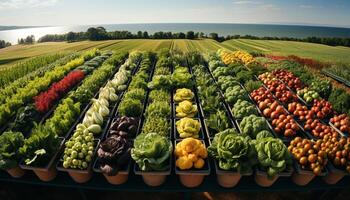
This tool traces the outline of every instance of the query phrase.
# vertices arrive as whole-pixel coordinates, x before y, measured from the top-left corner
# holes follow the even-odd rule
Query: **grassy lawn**
[[[194,51],[199,51],[205,53],[209,53],[214,52],[221,48],[224,48],[230,50],[235,50],[237,49],[249,51],[257,51],[270,54],[281,55],[294,55],[311,58],[322,61],[329,62],[335,62],[350,63],[350,48],[346,47],[333,47],[325,45],[299,42],[287,41],[255,40],[239,39],[226,41],[222,43],[209,39],[197,40],[178,39],[174,40],[170,39],[166,40],[154,40],[137,39],[133,40],[120,40],[98,41],[86,41],[70,43],[62,42],[54,42],[40,43],[32,45],[16,45],[6,48],[0,50],[0,67],[6,67],[11,65],[20,60],[36,56],[58,52],[81,51],[93,48],[98,48],[104,50],[123,50],[127,51],[138,50],[157,51],[163,48],[168,48],[185,52]]]
[[[319,44],[289,41],[258,40],[236,39],[223,42],[222,45],[231,50],[235,49],[239,49],[249,51],[258,51],[264,53],[272,54],[277,55],[294,55],[302,57],[312,58],[320,61],[327,62],[350,63],[350,48],[346,47],[335,47]]]

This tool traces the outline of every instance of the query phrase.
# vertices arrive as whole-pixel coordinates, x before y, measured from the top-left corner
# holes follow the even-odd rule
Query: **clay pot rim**
[[[286,169],[285,171],[277,173],[275,176],[282,177],[290,177],[294,171],[292,166],[291,168],[290,166],[290,169]],[[255,169],[255,174],[261,176],[266,176],[266,177],[268,176],[266,171],[264,171],[258,168]]]
[[[339,174],[346,176],[350,176],[350,173],[345,170],[347,169],[341,169],[334,166],[334,164],[329,161],[328,162],[326,166],[326,167],[328,171],[328,173],[332,173]]]
[[[63,147],[58,161],[56,165],[56,169],[59,171],[67,172],[71,173],[84,174],[88,174],[92,172],[92,168],[93,160],[96,154],[100,141],[99,139],[95,139],[94,141],[95,145],[94,144],[95,149],[92,156],[92,161],[89,163],[88,168],[83,170],[79,169],[64,168],[62,165],[62,163],[61,159],[62,159],[64,154],[63,149]]]
[[[174,153],[171,153],[169,158],[168,165],[169,166],[168,170],[158,171],[143,171],[138,167],[137,163],[135,163],[133,168],[134,174],[139,175],[170,175],[172,170],[173,154]]]
[[[130,173],[131,165],[131,159],[130,159],[127,165],[123,169],[118,171],[119,172],[115,175],[109,177],[111,177],[116,176],[120,174],[122,175],[126,175]],[[93,171],[97,173],[101,173],[107,176],[108,176],[108,175],[102,172],[101,169],[97,166],[99,161],[99,158],[97,157],[94,162],[92,169]]]
[[[294,168],[295,168],[294,172],[300,175],[314,175],[318,177],[324,177],[329,173],[328,168],[329,167],[325,166],[321,174],[317,175],[314,174],[311,170],[301,169],[299,164],[294,160]]]
[[[226,170],[220,169],[220,167],[218,165],[218,161],[216,160],[214,160],[216,174],[219,175],[235,175],[237,174],[241,176],[249,176],[253,175],[253,169],[248,172],[244,173],[241,173],[236,170]]]
[[[55,153],[50,160],[46,166],[42,167],[36,166],[26,165],[24,160],[26,159],[22,158],[19,164],[19,166],[21,169],[35,171],[47,172],[51,170],[54,166],[54,162],[58,161],[57,160],[57,158],[63,147],[65,140],[65,138],[61,137],[58,138],[62,141],[59,144]]]

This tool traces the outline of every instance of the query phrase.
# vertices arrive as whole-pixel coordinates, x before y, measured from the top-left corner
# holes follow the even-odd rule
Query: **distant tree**
[[[143,37],[144,39],[148,39],[149,37],[148,32],[146,31],[143,32]]]
[[[68,42],[76,41],[77,40],[76,35],[74,32],[68,32],[66,38]]]
[[[185,39],[186,37],[186,36],[183,32],[179,32],[178,38],[181,39]]]
[[[218,34],[216,33],[210,33],[209,36],[211,39],[218,40]]]
[[[143,38],[143,34],[142,31],[138,31],[137,34],[137,38]]]
[[[186,35],[186,39],[190,39],[190,40],[194,39],[194,32],[192,31],[188,31]]]
[[[11,46],[11,43],[7,42],[3,40],[0,40],[0,49],[3,48],[10,46]]]
[[[200,38],[199,34],[201,33],[197,32],[196,32],[194,36],[194,38]]]
[[[88,39],[93,41],[102,40],[108,39],[108,36],[105,28],[104,27],[100,27],[94,28],[95,27],[92,27],[88,28],[88,29],[86,33]]]

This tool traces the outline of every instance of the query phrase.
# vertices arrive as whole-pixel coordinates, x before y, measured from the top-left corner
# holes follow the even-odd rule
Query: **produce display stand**
[[[243,176],[237,186],[233,188],[223,188],[217,184],[216,174],[212,172],[209,176],[205,177],[203,184],[195,188],[187,188],[181,185],[180,181],[177,175],[173,172],[167,178],[166,182],[162,185],[158,187],[152,187],[145,185],[141,176],[138,176],[132,173],[129,176],[129,180],[125,183],[117,186],[108,183],[102,174],[93,173],[94,175],[89,182],[82,184],[78,184],[71,179],[67,173],[59,172],[58,176],[51,182],[42,182],[32,173],[28,173],[20,179],[14,179],[4,172],[0,172],[0,184],[12,183],[28,185],[45,186],[65,188],[69,188],[108,191],[120,191],[143,192],[179,192],[183,193],[206,192],[241,192],[282,191],[305,191],[318,190],[341,189],[350,188],[350,178],[346,177],[334,185],[325,184],[321,177],[317,177],[306,186],[298,186],[292,182],[291,178],[280,177],[271,187],[261,187],[256,184],[254,180],[254,176]]]
[[[62,163],[56,162],[54,164],[58,170],[57,175],[54,179],[46,182],[40,180],[33,171],[26,170],[26,174],[20,178],[13,178],[4,171],[0,171],[0,186],[9,183],[20,185],[44,186],[62,188],[71,188],[79,190],[83,199],[87,199],[84,190],[115,191],[146,192],[175,192],[184,193],[185,199],[190,199],[191,193],[198,192],[263,192],[302,191],[321,191],[326,192],[332,189],[341,189],[350,188],[350,177],[347,173],[340,181],[335,184],[329,184],[324,180],[322,176],[317,176],[311,180],[311,182],[304,186],[300,186],[294,183],[291,177],[292,171],[286,170],[288,174],[284,176],[282,171],[277,179],[272,186],[264,187],[258,185],[255,180],[255,175],[267,174],[254,168],[251,173],[242,175],[237,185],[230,188],[221,187],[218,183],[218,177],[223,176],[230,171],[218,170],[215,161],[211,158],[206,159],[206,165],[203,171],[197,170],[204,176],[204,180],[198,187],[185,187],[181,182],[179,174],[184,174],[189,171],[181,171],[175,165],[175,159],[173,155],[169,161],[171,166],[165,181],[162,185],[154,187],[146,185],[143,179],[139,174],[139,170],[134,161],[129,162],[125,173],[128,174],[128,181],[119,185],[110,184],[106,179],[103,173],[95,166],[97,161],[95,156],[89,167],[91,178],[85,183],[76,183],[66,171],[70,172],[72,169],[64,169],[60,167]],[[199,138],[207,147],[213,137],[206,123],[206,118],[201,104],[202,104],[196,87],[191,88],[194,94],[194,104],[198,106],[198,113],[192,118],[198,120],[201,125]],[[241,132],[240,119],[234,118],[231,107],[225,99],[223,91],[219,88],[218,93],[220,103],[224,108],[225,113],[229,118],[232,127]],[[175,114],[176,102],[173,101],[174,89],[169,93],[172,94],[170,101],[171,111],[170,123],[171,127],[170,135],[169,139],[175,144],[181,139],[178,136],[175,123],[178,119]],[[115,116],[118,116],[118,108],[119,100],[112,108],[111,114],[104,125],[103,133],[99,139],[104,140]],[[263,116],[262,112],[242,84],[240,84],[241,89],[246,91],[250,101],[254,106],[258,112],[259,116]],[[274,132],[270,121],[267,119],[269,127],[276,138],[280,138],[283,142],[288,143],[291,138],[285,138],[278,135]],[[81,121],[81,117],[85,114],[90,105],[87,104],[81,115],[67,135],[66,138],[72,133],[77,123]],[[206,63],[205,68],[212,79],[212,83],[219,87],[218,81],[215,78]],[[143,107],[142,113],[144,113],[149,102],[148,100],[150,91],[148,89]],[[189,69],[193,82],[195,77],[192,68],[187,59],[185,66]],[[156,64],[156,60],[151,65],[151,70],[148,81],[152,80]],[[304,138],[311,138],[312,136],[303,131],[297,134]],[[138,133],[142,127],[145,117],[141,115],[138,129]],[[283,106],[287,114],[286,106],[279,101],[275,95],[271,94],[278,104]],[[135,75],[140,66],[141,60],[137,61],[137,67],[133,70],[132,75]],[[116,70],[109,79],[110,80],[116,72]],[[129,86],[131,80],[130,78],[127,84]],[[304,129],[297,123],[301,130]],[[257,76],[255,79],[261,81]],[[300,98],[299,101],[305,104]],[[96,141],[96,146],[100,143]],[[193,175],[194,170],[190,171]],[[62,157],[62,151],[59,156]],[[124,93],[119,96],[123,97]],[[267,89],[266,85],[262,85]]]

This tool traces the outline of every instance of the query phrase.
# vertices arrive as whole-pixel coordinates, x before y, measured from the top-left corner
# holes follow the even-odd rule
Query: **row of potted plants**
[[[67,133],[81,113],[83,113],[84,107],[87,104],[86,99],[93,97],[98,90],[110,76],[113,70],[118,67],[105,63],[85,79],[80,86],[73,91],[65,98],[61,100],[61,101],[52,114],[46,121],[35,126],[28,138],[22,140],[20,136],[21,134],[13,134],[12,138],[20,140],[17,146],[10,145],[8,142],[10,142],[9,138],[4,139],[2,152],[14,152],[8,157],[2,157],[1,159],[6,163],[12,163],[12,166],[6,166],[2,169],[8,170],[15,169],[23,175],[23,171],[18,166],[19,163],[22,168],[32,170],[43,180],[51,180],[52,175],[47,175],[48,172],[53,172],[50,174],[56,174],[55,166],[53,165],[61,145],[65,139],[58,137]],[[125,58],[125,54],[121,54],[112,58],[121,61]]]

